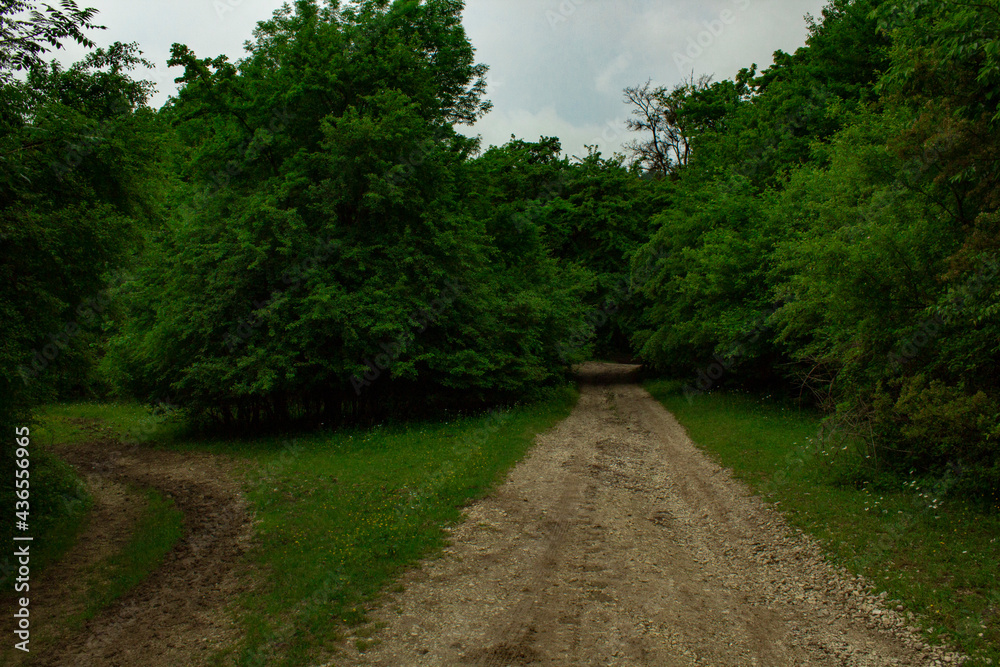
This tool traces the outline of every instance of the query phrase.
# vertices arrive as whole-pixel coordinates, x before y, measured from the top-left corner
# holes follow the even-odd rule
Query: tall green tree
[[[900,3],[859,0],[834,0],[811,25],[807,45],[793,54],[776,53],[774,65],[757,76],[752,66],[732,83],[748,87],[692,145],[691,159],[675,180],[672,207],[657,217],[658,230],[638,258],[661,246],[675,250],[644,288],[651,303],[636,341],[649,362],[687,378],[695,392],[725,383],[781,379],[817,401],[867,442],[869,461],[883,470],[941,475],[949,467],[959,470],[960,487],[987,494],[1000,483],[1000,398],[994,378],[998,352],[997,305],[997,104],[995,88],[999,14],[995,4],[940,0]]]
[[[483,96],[485,67],[476,63],[461,23],[461,1],[338,3],[299,1],[258,26],[247,58],[234,65],[222,58],[199,59],[184,46],[175,45],[171,64],[184,68],[179,99],[167,111],[178,137],[176,203],[166,227],[157,233],[134,295],[131,323],[117,340],[115,356],[122,381],[140,394],[167,393],[202,414],[241,428],[305,417],[335,421],[425,408],[437,401],[473,402],[507,396],[558,377],[563,371],[550,340],[582,314],[577,291],[546,258],[520,272],[494,261],[498,251],[484,223],[463,206],[478,185],[465,165],[478,143],[455,132],[454,123],[472,123],[490,108]]]
[[[136,221],[151,213],[146,176],[155,162],[150,132],[152,114],[145,105],[151,85],[131,78],[130,70],[143,63],[134,45],[117,44],[92,51],[84,60],[68,68],[43,62],[46,51],[68,38],[90,45],[83,32],[90,27],[94,10],[77,10],[72,2],[64,2],[60,11],[43,5],[43,12],[26,3],[7,3],[0,12],[0,174],[0,428],[10,438],[15,426],[29,424],[33,407],[64,389],[88,385],[101,335],[103,317],[109,307],[106,289],[132,248]],[[39,518],[51,510],[55,495],[46,492],[41,474],[32,495]],[[2,486],[5,499],[13,487],[12,458],[4,457]],[[35,464],[40,472],[46,461],[40,452]]]

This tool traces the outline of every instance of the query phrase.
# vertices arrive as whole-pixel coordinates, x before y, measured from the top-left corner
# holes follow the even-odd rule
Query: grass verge
[[[817,537],[834,561],[864,576],[892,599],[903,603],[931,642],[946,641],[974,657],[971,664],[1000,665],[1000,506],[987,507],[940,495],[941,480],[884,480],[879,486],[858,481],[852,473],[859,455],[850,442],[822,437],[821,416],[765,397],[730,393],[703,394],[688,402],[674,381],[655,381],[645,384],[650,393],[678,418],[693,440],[721,464],[783,510],[790,523]]]
[[[505,411],[447,421],[313,435],[281,442],[266,441],[242,452],[257,463],[250,468],[249,493],[258,521],[259,546],[253,556],[260,580],[260,589],[243,601],[246,641],[235,658],[243,665],[298,665],[334,650],[338,626],[359,624],[365,620],[365,605],[404,570],[445,544],[447,526],[459,520],[461,507],[489,492],[528,450],[537,434],[550,428],[568,415],[578,396],[574,390],[564,389],[542,402]]]

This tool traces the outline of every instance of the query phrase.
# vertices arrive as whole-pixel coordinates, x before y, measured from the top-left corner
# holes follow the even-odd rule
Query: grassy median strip
[[[83,610],[68,621],[69,625],[74,626],[91,618],[143,581],[162,564],[165,557],[180,539],[183,533],[183,513],[174,506],[173,500],[166,499],[155,490],[147,489],[142,492],[147,504],[129,540],[122,549],[98,564],[91,576],[88,586],[87,603]]]
[[[864,456],[851,442],[820,436],[821,415],[767,397],[735,393],[714,393],[685,398],[674,381],[654,381],[645,386],[680,421],[694,441],[718,461],[783,510],[791,523],[818,538],[833,560],[868,578],[875,586],[906,606],[932,641],[946,640],[974,657],[974,664],[1000,664],[1000,505],[972,504],[960,498],[940,497],[941,480],[903,480],[856,473]]]

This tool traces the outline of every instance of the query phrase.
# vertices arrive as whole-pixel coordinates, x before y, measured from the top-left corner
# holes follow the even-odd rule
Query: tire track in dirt
[[[28,593],[31,604],[32,621],[31,650],[33,654],[41,654],[49,647],[64,640],[71,632],[64,621],[83,612],[87,603],[85,595],[95,566],[110,555],[123,549],[135,527],[144,506],[145,499],[143,495],[124,485],[101,476],[82,474],[94,502],[86,518],[85,531],[58,564],[33,575]],[[6,645],[0,648],[0,664],[8,665],[30,664],[32,656]],[[13,600],[5,597],[4,602],[13,607]]]
[[[452,544],[441,558],[429,560],[403,578],[404,592],[387,596],[372,618],[383,627],[375,646],[361,653],[345,641],[346,662],[361,665],[463,665],[486,666],[531,665],[854,665],[866,667],[928,665],[961,660],[959,656],[925,646],[895,610],[889,610],[857,580],[826,562],[815,542],[788,527],[780,515],[696,448],[677,421],[641,388],[631,384],[583,385],[579,405],[563,423],[539,438],[536,447],[494,495],[467,508],[467,521],[454,529]],[[633,367],[589,363],[580,372],[606,382],[610,376],[635,372]]]
[[[238,631],[227,607],[244,588],[248,577],[240,566],[253,534],[248,507],[231,466],[219,457],[201,453],[181,453],[130,446],[106,438],[88,443],[57,448],[56,454],[77,468],[92,487],[121,489],[125,487],[153,488],[171,499],[184,515],[184,535],[154,573],[71,635],[60,637],[56,645],[28,656],[23,664],[45,666],[168,667],[204,664],[216,651],[232,646],[238,639]],[[39,591],[32,605],[32,616],[41,622],[56,623],[74,610],[69,607],[71,579],[96,562],[93,545],[109,541],[107,520],[109,512],[136,513],[112,502],[102,493],[96,493],[92,522],[62,562],[53,564],[33,588]],[[114,535],[105,553],[121,547],[129,535]],[[115,520],[109,527],[120,530],[123,524]],[[131,492],[131,503],[140,496]]]

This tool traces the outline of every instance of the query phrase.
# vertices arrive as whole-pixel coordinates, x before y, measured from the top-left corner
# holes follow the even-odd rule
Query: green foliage
[[[664,258],[655,263],[655,272],[642,288],[650,304],[646,311],[647,326],[636,332],[635,340],[642,356],[660,370],[689,371],[711,360],[714,354],[731,355],[737,353],[735,346],[756,337],[768,305],[765,279],[770,239],[753,237],[753,225],[760,214],[761,203],[746,180],[735,175],[729,182],[715,181],[702,184],[690,184],[685,175],[676,184],[670,208],[653,219],[659,227],[648,245],[638,253],[636,267],[653,262],[657,254]],[[750,343],[756,354],[762,354],[755,340]],[[739,350],[738,355],[748,354],[751,350]]]
[[[669,258],[643,288],[651,303],[633,341],[652,365],[691,378],[688,386],[701,391],[719,382],[771,382],[784,378],[869,440],[875,463],[868,472],[920,470],[923,475],[956,464],[967,473],[963,487],[987,494],[1000,483],[1000,454],[995,437],[1000,386],[993,376],[998,357],[998,174],[993,57],[999,15],[991,2],[977,8],[945,0],[899,3],[837,0],[811,26],[807,45],[792,55],[776,53],[774,65],[755,77],[755,65],[727,84],[738,92],[696,139],[689,165],[676,174],[671,207],[654,218],[659,228],[637,259],[666,247]],[[705,379],[706,367],[718,377]]]
[[[0,298],[0,424],[28,418],[30,405],[52,397],[110,387],[145,400],[173,400],[196,417],[243,429],[297,422],[332,424],[503,402],[561,380],[570,363],[592,356],[640,356],[653,367],[682,376],[696,393],[727,383],[779,385],[806,395],[870,441],[872,475],[959,466],[979,492],[999,483],[994,411],[1000,392],[994,369],[1000,353],[1000,145],[996,131],[1000,12],[996,2],[832,0],[810,24],[807,44],[761,71],[753,63],[730,81],[689,80],[671,89],[643,85],[626,90],[635,129],[657,133],[637,143],[631,167],[621,156],[566,159],[556,138],[512,142],[486,150],[454,129],[487,113],[484,76],[461,22],[460,0],[328,2],[297,0],[258,25],[243,61],[201,57],[177,43],[170,54],[183,87],[157,114],[144,107],[150,85],[127,76],[142,61],[134,46],[116,44],[65,70],[40,58],[66,38],[86,44],[94,13],[66,2],[62,9],[31,16],[19,2],[5,8],[0,63],[3,72],[0,123],[0,272],[10,287]]]
[[[541,137],[537,143],[513,139],[502,147],[492,147],[470,164],[478,184],[465,204],[470,212],[484,223],[500,252],[496,259],[517,274],[536,262],[557,260],[561,276],[586,290],[583,302],[589,311],[585,322],[561,331],[557,346],[562,360],[569,362],[588,358],[591,352],[609,356],[629,354],[628,340],[640,310],[640,301],[630,277],[630,259],[649,234],[648,220],[662,194],[634,169],[626,169],[620,156],[605,159],[595,150],[577,162],[561,156],[558,139]]]
[[[921,373],[915,376],[894,380],[888,388],[879,387],[873,402],[873,425],[881,435],[883,447],[895,454],[900,466],[913,465],[922,469],[943,470],[958,461],[956,489],[986,495],[999,474],[995,443],[1000,435],[1000,404],[981,390],[972,393],[965,385],[950,386],[939,380],[927,381]]]
[[[956,243],[949,220],[927,202],[911,197],[907,185],[915,170],[885,150],[884,140],[878,139],[905,125],[906,119],[863,114],[824,149],[830,165],[797,171],[783,192],[771,214],[794,223],[797,232],[775,251],[774,295],[783,303],[774,320],[779,338],[800,364],[840,375],[840,379],[867,384],[891,371],[893,346],[921,327],[935,294],[941,291],[936,278],[944,268],[943,259]]]
[[[16,2],[0,8],[0,199],[0,403],[0,433],[12,439],[14,427],[30,424],[33,406],[60,393],[88,390],[96,384],[91,372],[111,309],[106,290],[134,245],[134,222],[150,214],[148,179],[154,163],[155,145],[150,136],[151,114],[144,106],[150,84],[130,78],[130,70],[144,62],[134,45],[117,44],[92,51],[83,61],[69,68],[44,63],[42,55],[66,37],[91,46],[82,31],[91,27],[92,10],[77,10],[73,2],[62,3],[62,9],[29,12],[29,4]],[[39,519],[60,507],[56,501],[67,475],[48,473],[40,455],[38,479],[31,484]],[[12,459],[4,457],[0,472],[0,498],[7,506],[12,492]]]
[[[68,38],[84,46],[93,47],[94,43],[84,34],[84,30],[98,28],[92,21],[97,12],[94,8],[79,9],[73,0],[63,0],[59,9],[46,4],[41,12],[35,3],[18,0],[7,0],[0,9],[0,76],[5,84],[10,80],[10,72],[28,70],[44,65],[43,55],[51,49],[62,49],[62,43]]]
[[[174,45],[172,64],[185,67],[179,98],[165,112],[176,136],[172,157],[181,176],[170,196],[176,203],[167,224],[151,233],[149,253],[130,292],[131,319],[114,343],[111,366],[120,382],[142,397],[170,397],[197,413],[233,427],[306,419],[330,423],[429,408],[438,403],[472,404],[505,399],[559,379],[565,371],[555,345],[584,316],[580,296],[588,286],[581,273],[548,256],[540,238],[526,238],[516,260],[501,248],[487,226],[465,203],[475,197],[481,183],[466,163],[478,144],[454,131],[453,122],[471,123],[490,107],[480,99],[485,68],[476,64],[460,22],[461,2],[438,0],[431,2],[363,2],[338,9],[309,1],[286,7],[258,27],[247,58],[234,66],[222,58],[198,60],[185,46]]]

